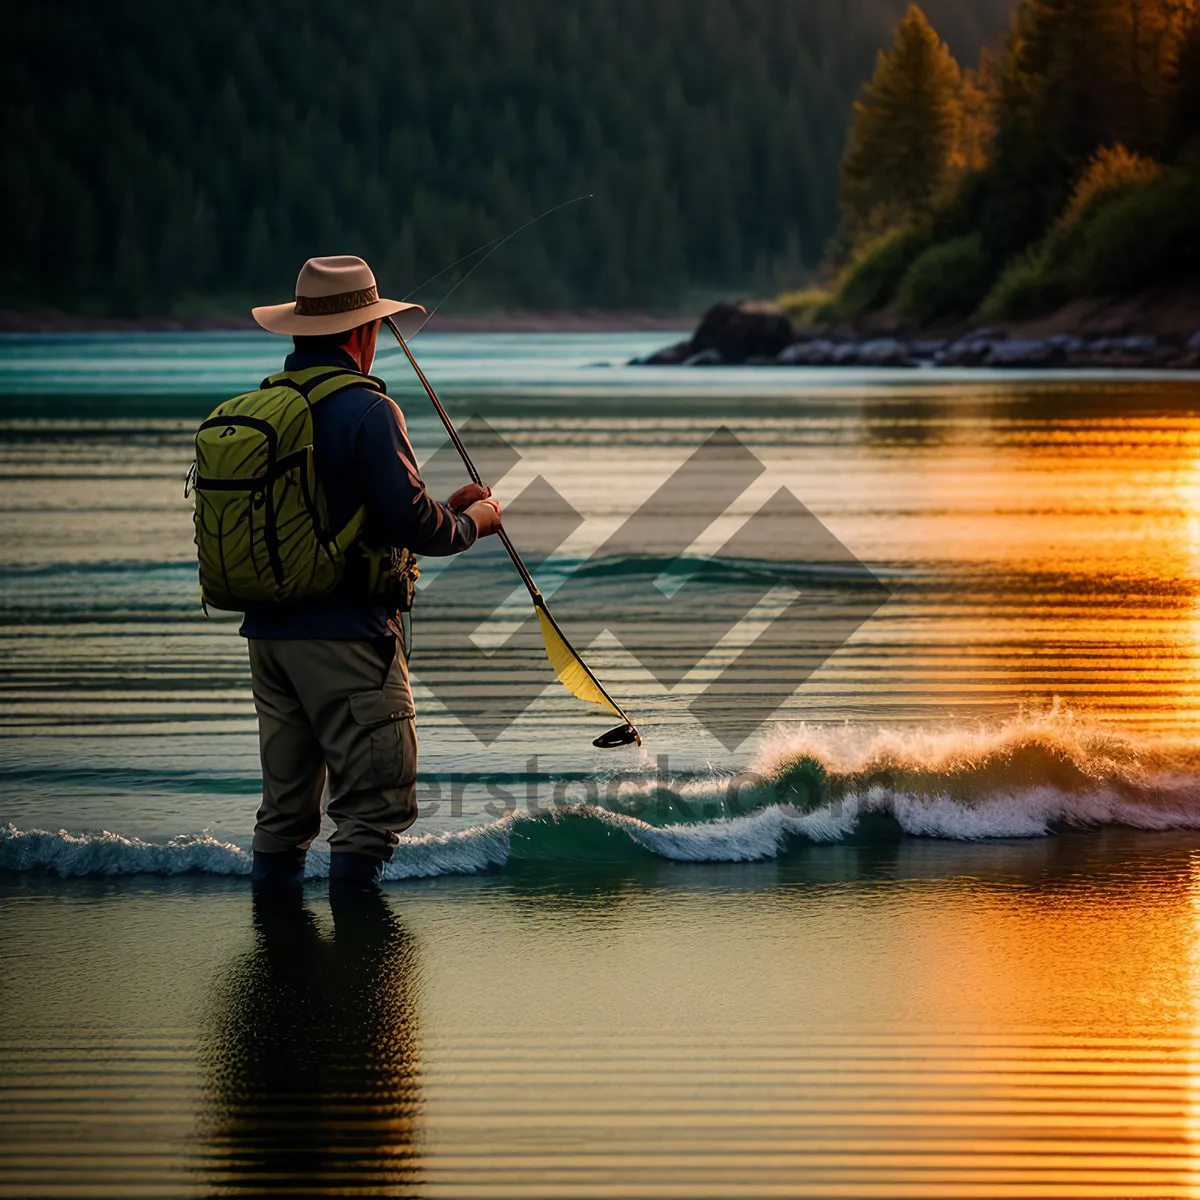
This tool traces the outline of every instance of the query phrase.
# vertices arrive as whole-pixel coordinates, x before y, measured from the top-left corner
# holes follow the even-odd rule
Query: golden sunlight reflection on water
[[[0,873],[0,1196],[395,1195],[399,1196],[1071,1198],[1200,1196],[1200,830],[1151,831],[1153,825],[1200,823],[1200,389],[1194,380],[721,372],[591,368],[599,343],[572,338],[430,340],[426,364],[459,413],[479,412],[522,451],[517,488],[541,473],[586,518],[565,559],[576,565],[714,428],[725,423],[761,458],[767,472],[721,519],[730,531],[786,486],[892,589],[892,599],[785,704],[775,739],[832,771],[886,772],[910,810],[830,843],[772,842],[756,862],[673,861],[667,841],[622,842],[608,825],[539,827],[502,869],[388,887],[384,908],[335,912],[315,882],[300,913],[254,914],[241,877]],[[264,374],[259,342],[212,337],[0,346],[0,828],[122,832],[159,844],[201,828],[244,846],[260,786],[244,649],[231,621],[205,620],[196,603],[189,509],[181,493],[192,428],[214,398],[171,392],[159,356],[170,350],[172,379],[211,379],[229,395]],[[448,842],[485,816],[488,771],[584,782],[614,767],[590,746],[596,718],[551,689],[492,747],[481,746],[420,684],[421,611],[416,658],[423,773],[472,772],[460,810],[446,804],[420,829]],[[738,769],[757,752],[757,742],[727,754],[634,658],[601,636],[591,658],[647,732],[646,771],[663,752],[675,767]],[[395,385],[422,455],[435,449],[437,428],[408,384]],[[501,654],[461,668],[469,683],[505,681]],[[118,870],[121,846],[105,842],[94,861]]]
[[[29,881],[6,890],[9,962],[38,961],[39,971],[6,973],[0,1066],[0,1195],[356,1194],[445,1197],[1188,1197],[1200,1188],[1200,955],[1200,845],[1195,834],[1135,834],[1113,830],[1030,843],[819,847],[777,864],[663,866],[638,876],[578,872],[557,881],[542,869],[394,890],[379,910],[338,911],[314,888],[304,912],[254,918],[240,886],[184,880],[144,887]]]

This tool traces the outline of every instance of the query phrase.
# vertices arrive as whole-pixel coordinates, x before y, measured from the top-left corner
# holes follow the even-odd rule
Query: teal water
[[[1197,1195],[1196,1140],[1200,639],[1200,390],[1191,378],[626,367],[663,335],[422,335],[415,348],[458,421],[482,416],[520,455],[495,488],[512,513],[539,478],[579,514],[578,525],[536,573],[580,629],[596,622],[563,598],[585,575],[608,605],[648,574],[645,562],[588,560],[715,429],[727,427],[765,468],[654,585],[666,596],[698,571],[718,572],[707,616],[730,632],[668,687],[609,630],[588,633],[587,659],[643,728],[642,749],[593,750],[606,722],[515,649],[526,610],[518,584],[483,555],[439,584],[439,564],[427,564],[413,624],[423,815],[396,853],[380,908],[331,912],[316,851],[302,913],[253,913],[243,878],[259,782],[245,651],[232,617],[199,610],[185,478],[194,426],[215,404],[278,366],[279,343],[251,334],[0,338],[0,1195],[1095,1195]],[[693,703],[809,586],[793,574],[747,613],[736,588],[800,555],[782,535],[770,560],[709,561],[783,488],[808,508],[891,595],[772,715],[731,746],[696,719]],[[438,465],[441,429],[395,355],[378,361],[440,493],[462,480]],[[474,694],[504,693],[520,671],[533,671],[535,698],[494,740],[481,741],[461,718]],[[794,666],[783,652],[761,674],[787,680]]]
[[[523,591],[497,554],[467,556],[451,589],[435,587],[443,563],[427,562],[413,627],[424,799],[418,836],[462,835],[462,844],[412,843],[395,867],[402,874],[476,867],[504,859],[508,824],[590,801],[621,812],[591,839],[667,848],[648,825],[705,824],[678,837],[711,839],[717,856],[767,858],[791,836],[806,836],[790,814],[754,812],[811,771],[855,778],[913,768],[925,773],[917,791],[860,797],[918,831],[1045,829],[1076,801],[1061,791],[1010,816],[903,814],[939,798],[939,774],[953,758],[1003,755],[1011,743],[1043,773],[1038,755],[1066,753],[1088,779],[1094,758],[1118,760],[1087,801],[1100,806],[1168,791],[1162,803],[1175,812],[1174,785],[1138,778],[1131,764],[1157,754],[1170,775],[1193,722],[1193,434],[1196,387],[1191,381],[949,378],[938,372],[676,371],[623,365],[661,340],[657,335],[427,335],[421,356],[459,421],[482,416],[520,456],[496,488],[509,505],[547,482],[579,515],[578,527],[537,571],[549,595],[717,428],[728,427],[765,467],[688,552],[701,563],[782,487],[806,505],[892,593],[889,599],[795,692],[782,708],[733,748],[714,739],[687,707],[789,601],[786,584],[738,623],[740,594],[713,589],[710,610],[729,606],[730,635],[669,688],[608,632],[590,634],[589,661],[646,730],[642,751],[600,752],[589,744],[604,722],[557,687],[544,663],[511,651],[514,631],[528,613]],[[108,833],[157,845],[183,836],[179,868],[241,869],[245,861],[221,848],[245,846],[259,778],[245,656],[234,616],[199,611],[185,476],[195,424],[222,398],[274,369],[280,346],[265,334],[7,338],[0,346],[0,474],[5,521],[0,550],[4,709],[0,769],[8,779],[6,860],[120,870],[120,842],[95,848],[30,841],[31,830]],[[485,743],[449,709],[510,687],[519,670],[532,671],[534,702],[496,738]],[[418,454],[429,464],[446,437],[396,354],[377,363],[404,409]],[[593,583],[600,625],[631,602],[619,560]],[[472,645],[453,656],[435,649],[457,622]],[[1100,749],[1121,728],[1161,740]],[[129,847],[128,866],[173,861]],[[746,816],[733,834],[702,819]],[[836,837],[844,816],[808,819]],[[465,476],[440,470],[437,483],[446,494]],[[688,840],[687,857],[708,856]]]

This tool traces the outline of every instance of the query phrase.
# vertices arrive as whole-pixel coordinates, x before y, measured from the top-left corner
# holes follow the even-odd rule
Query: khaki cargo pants
[[[248,639],[254,699],[258,718],[264,797],[257,816],[253,845],[255,851],[281,852],[307,846],[320,831],[322,797],[328,780],[327,813],[337,828],[330,839],[331,848],[390,860],[396,835],[411,825],[417,816],[415,789],[417,754],[413,704],[406,665],[392,638],[353,640],[305,639]]]

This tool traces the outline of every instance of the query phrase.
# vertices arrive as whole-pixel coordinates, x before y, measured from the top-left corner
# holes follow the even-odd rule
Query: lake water
[[[626,367],[663,335],[423,335],[413,346],[452,412],[505,471],[495,487],[563,625],[643,732],[643,747],[601,752],[590,741],[612,723],[558,688],[530,636],[527,599],[494,545],[424,570],[412,637],[423,813],[395,855],[379,906],[331,911],[316,851],[301,912],[254,911],[243,875],[260,779],[245,649],[233,617],[199,609],[185,480],[195,426],[216,403],[278,368],[279,342],[251,335],[4,337],[0,358],[0,1195],[833,1196],[1200,1196],[1200,379],[1181,377]],[[440,495],[462,481],[429,406],[395,353],[377,361]],[[726,458],[675,508],[653,499],[715,434],[727,453],[761,464],[733,487]],[[645,545],[612,551],[646,504]]]

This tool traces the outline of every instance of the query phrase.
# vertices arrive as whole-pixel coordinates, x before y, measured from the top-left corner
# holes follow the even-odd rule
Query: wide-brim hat
[[[380,298],[374,274],[364,260],[355,256],[344,255],[313,258],[306,262],[298,275],[294,301],[252,308],[252,315],[263,328],[273,333],[291,336],[319,336],[347,332],[368,322],[392,315],[404,337],[413,336],[423,323],[425,311],[422,305]]]

